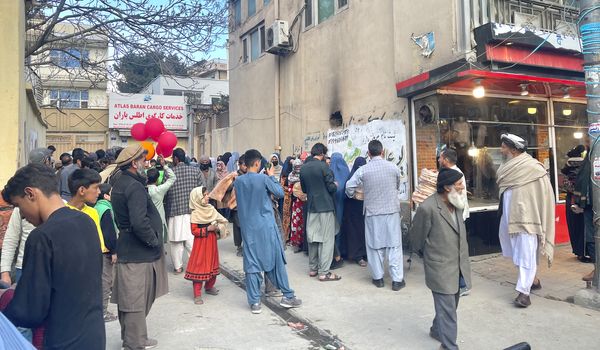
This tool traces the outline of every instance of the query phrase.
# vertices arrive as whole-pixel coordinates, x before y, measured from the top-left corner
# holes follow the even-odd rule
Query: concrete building
[[[47,138],[47,144],[56,146],[58,154],[71,151],[74,147],[80,147],[88,151],[107,148],[108,122],[107,73],[105,63],[108,57],[108,39],[97,35],[75,36],[75,37],[53,43],[51,48],[42,54],[30,58],[29,62],[40,77],[44,87],[42,115],[49,127]],[[56,26],[52,35],[57,37],[66,36],[82,31],[80,27],[66,23]],[[31,32],[30,38],[34,40],[38,37]],[[51,62],[48,64],[40,64],[40,62]]]
[[[228,67],[227,60],[221,59],[212,59],[198,66],[193,66],[187,70],[190,76],[202,78],[222,80],[228,80]]]
[[[178,146],[197,157],[203,154],[212,154],[212,148],[213,132],[218,134],[219,130],[229,126],[227,107],[221,108],[228,99],[229,91],[229,80],[221,79],[159,75],[146,86],[140,93],[145,94],[179,96],[184,96],[186,101],[188,120],[188,130],[175,132],[180,139]],[[220,72],[228,70],[220,66],[214,66],[213,70],[208,70],[206,74],[223,77]]]
[[[2,125],[0,136],[0,185],[3,186],[19,167],[27,164],[29,151],[34,148],[46,146],[46,131],[47,127],[41,117],[39,106],[41,99],[41,85],[38,77],[24,66],[25,38],[25,17],[26,7],[31,5],[31,1],[16,0],[0,2],[0,66],[0,104],[3,108]]]
[[[257,148],[267,154],[281,147],[283,156],[309,149],[316,141],[328,142],[328,131],[367,123],[373,120],[396,120],[405,125],[406,154],[402,156],[412,191],[421,168],[436,168],[436,156],[442,147],[454,147],[459,155],[459,165],[465,172],[470,193],[471,218],[468,222],[472,255],[498,250],[497,230],[489,230],[490,222],[497,224],[496,213],[498,203],[495,173],[501,162],[499,133],[515,132],[530,141],[530,153],[546,165],[551,174],[559,198],[564,198],[559,171],[566,161],[565,153],[580,142],[587,129],[582,61],[576,24],[578,9],[562,1],[506,0],[427,0],[407,2],[390,0],[372,1],[346,0],[238,0],[231,2],[229,49],[231,93],[230,126],[223,134],[218,151]],[[408,198],[404,204],[403,219],[411,218]],[[564,216],[564,203],[559,203],[556,211]],[[564,240],[564,228],[559,227],[558,241]],[[474,98],[473,90],[486,97]],[[276,20],[286,21],[273,28]]]

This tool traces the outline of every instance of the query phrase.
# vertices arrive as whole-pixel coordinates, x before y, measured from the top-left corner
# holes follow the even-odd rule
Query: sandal
[[[322,282],[333,281],[337,281],[341,280],[342,277],[338,275],[329,272],[325,275],[321,276],[319,276],[319,281]]]
[[[367,261],[363,259],[359,259],[361,260],[357,261],[357,264],[362,267],[366,267],[367,265]]]
[[[202,305],[204,303],[202,298],[200,297],[195,297],[194,300],[194,304],[198,305]]]
[[[208,288],[210,289],[205,289],[205,293],[210,295],[214,295],[215,296],[219,294],[219,290],[215,288]]]
[[[316,271],[310,271],[309,273],[309,277],[316,277],[318,274],[318,272]]]

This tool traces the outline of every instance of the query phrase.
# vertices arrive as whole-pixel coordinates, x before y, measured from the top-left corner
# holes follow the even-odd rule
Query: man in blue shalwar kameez
[[[272,167],[265,170],[266,174],[259,174],[262,155],[256,150],[249,150],[244,154],[247,173],[237,178],[234,183],[239,221],[243,240],[243,258],[247,296],[252,313],[261,313],[261,293],[262,275],[264,271],[269,279],[283,294],[280,304],[283,308],[290,308],[301,306],[301,300],[295,297],[294,292],[289,286],[282,240],[279,230],[276,224],[271,199],[271,195],[278,199],[284,197],[284,190],[273,175],[274,171]]]

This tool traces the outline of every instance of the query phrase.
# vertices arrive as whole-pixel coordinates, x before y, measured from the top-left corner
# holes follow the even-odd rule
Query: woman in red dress
[[[221,232],[225,233],[227,221],[213,206],[208,203],[207,191],[205,187],[198,187],[191,190],[189,206],[192,210],[191,215],[191,230],[194,237],[194,241],[192,250],[185,274],[185,279],[192,281],[194,290],[194,304],[203,304],[203,300],[201,296],[202,287],[204,282],[205,293],[212,295],[217,295],[219,290],[215,288],[216,278],[219,273],[219,258],[217,242]],[[221,231],[218,227],[222,227]]]

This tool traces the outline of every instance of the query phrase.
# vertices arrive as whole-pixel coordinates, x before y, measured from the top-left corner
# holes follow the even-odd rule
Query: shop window
[[[562,172],[569,158],[567,154],[569,151],[579,145],[587,145],[587,128],[588,124],[585,104],[553,102],[555,130],[556,158],[556,164],[558,180],[559,200],[565,200],[567,190],[573,191],[567,177]]]
[[[436,95],[415,102],[415,110],[417,114],[416,137],[417,147],[417,169],[437,167],[437,155],[443,148],[448,147],[455,149],[458,155],[458,165],[465,174],[468,190],[471,194],[469,200],[471,208],[491,206],[498,204],[498,189],[496,183],[496,172],[504,160],[500,151],[501,142],[500,135],[504,133],[513,133],[522,137],[528,142],[528,152],[551,169],[551,161],[547,105],[545,101],[522,100],[498,98],[486,98],[477,100],[470,96],[454,95]]]

